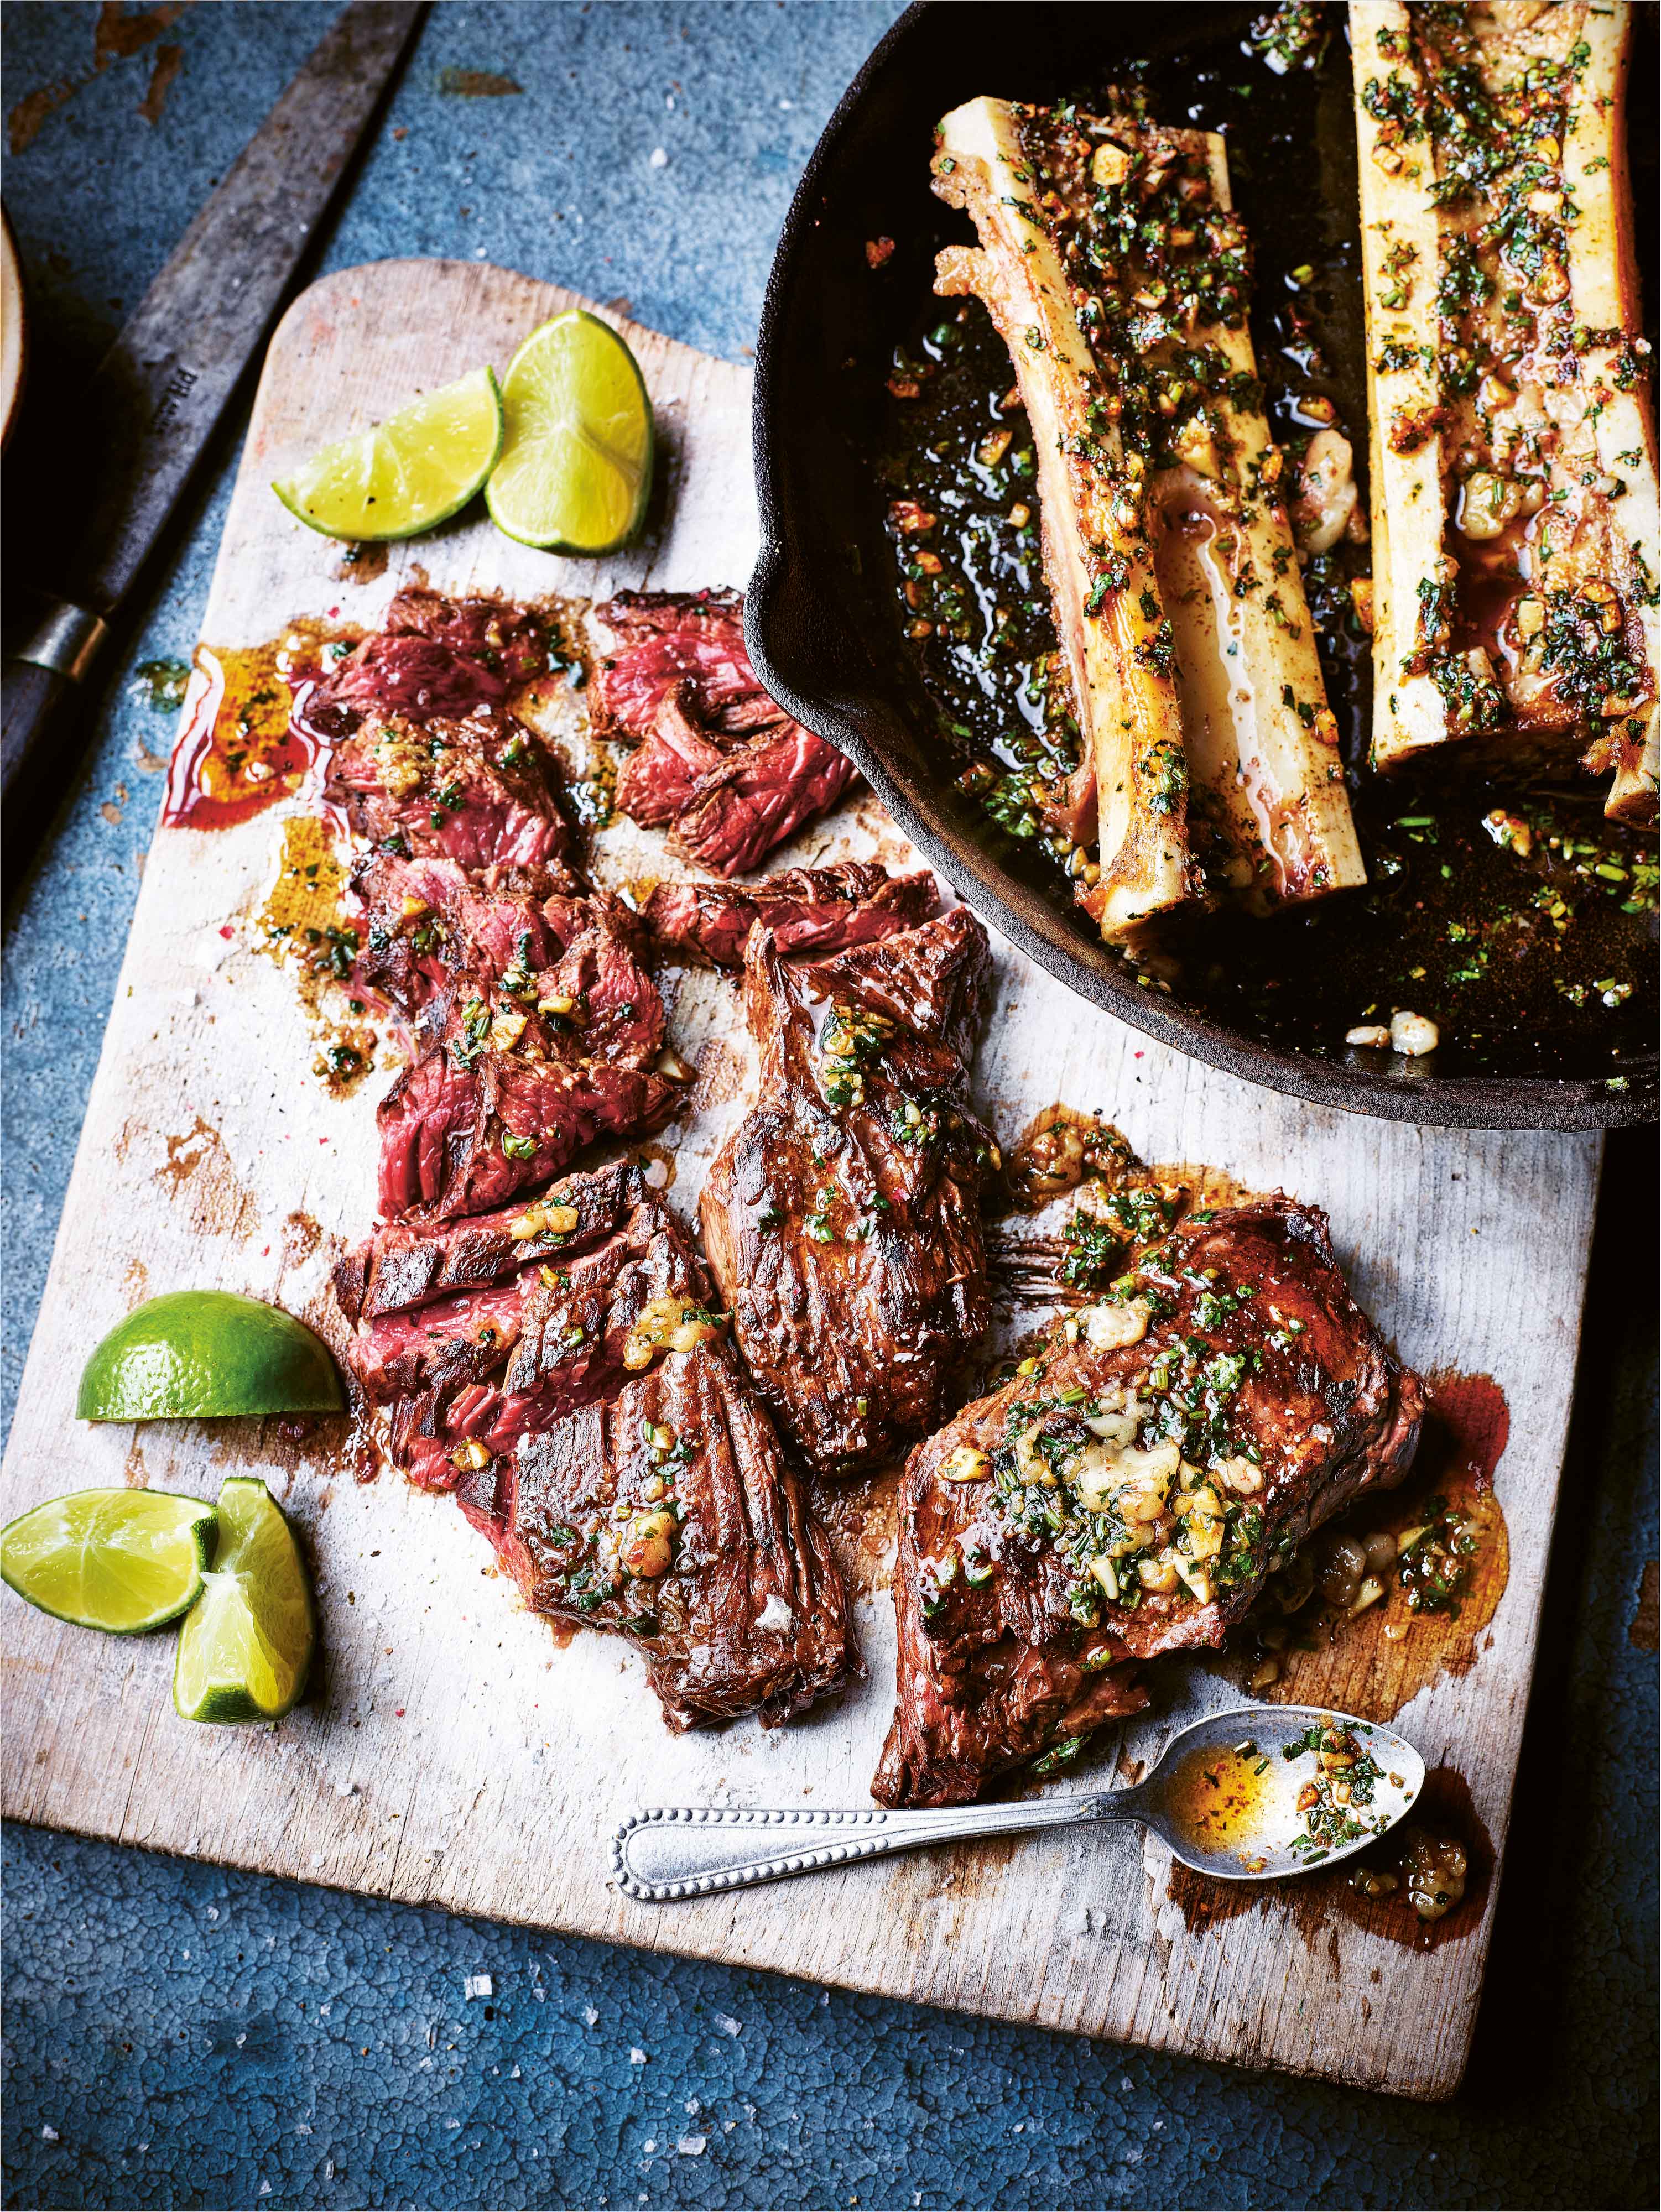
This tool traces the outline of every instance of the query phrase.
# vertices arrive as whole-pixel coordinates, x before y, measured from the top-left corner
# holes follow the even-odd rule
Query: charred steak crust
[[[641,909],[644,924],[662,952],[727,968],[741,968],[751,928],[759,921],[771,932],[780,954],[790,958],[826,953],[877,940],[929,919],[938,902],[934,878],[926,871],[893,878],[879,862],[849,861],[822,868],[777,871],[752,885],[704,881],[660,883]]]
[[[614,803],[638,823],[670,830],[672,849],[717,873],[728,876],[757,866],[769,851],[834,802],[855,774],[845,757],[779,708],[758,684],[744,645],[741,598],[737,593],[705,592],[696,595],[624,592],[594,611],[611,642],[599,660],[589,693],[591,728],[596,735],[626,741],[637,748],[618,775]]]
[[[591,1328],[605,1376],[532,1425],[512,1449],[459,1474],[457,1498],[467,1517],[488,1535],[534,1611],[622,1635],[642,1651],[668,1724],[678,1730],[756,1711],[768,1725],[782,1723],[843,1686],[858,1663],[844,1589],[827,1540],[709,1310],[709,1280],[688,1239],[653,1194],[630,1219],[626,1256],[604,1288],[608,1307]],[[509,1391],[570,1367],[569,1292],[561,1310],[538,1312],[532,1292],[527,1325],[503,1380]],[[695,1316],[698,1341],[664,1349],[643,1371],[632,1371],[630,1335],[663,1311]]]
[[[347,1355],[351,1370],[370,1402],[386,1408],[391,1455],[423,1489],[452,1489],[479,1452],[496,1455],[581,1404],[615,1393],[628,1376],[627,1340],[654,1297],[672,1297],[704,1305],[704,1279],[655,1194],[642,1184],[631,1202],[578,1247],[575,1239],[557,1255],[503,1273],[496,1283],[379,1317],[360,1327]],[[551,1210],[545,1200],[512,1226],[529,1227]]]
[[[713,1162],[700,1200],[705,1243],[746,1365],[786,1438],[817,1474],[874,1471],[942,1419],[950,1371],[986,1329],[989,1316],[979,1202],[983,1180],[995,1154],[990,1137],[968,1109],[966,1064],[990,967],[985,932],[972,915],[962,908],[793,975],[764,926],[752,932],[746,962],[746,1006],[762,1058],[758,1099]]]
[[[493,1287],[533,1263],[562,1261],[617,1231],[649,1188],[640,1161],[630,1158],[557,1182],[539,1197],[531,1220],[517,1205],[492,1213],[444,1222],[397,1222],[383,1227],[336,1265],[332,1278],[337,1304],[354,1326],[464,1291]],[[546,1226],[551,1214],[563,1224],[557,1230]],[[573,1226],[563,1225],[569,1212],[577,1216]]]
[[[1399,1481],[1416,1445],[1425,1397],[1420,1377],[1402,1367],[1352,1297],[1332,1255],[1324,1215],[1286,1198],[1192,1215],[1142,1256],[1104,1302],[1056,1323],[1035,1363],[913,1450],[902,1482],[895,1589],[900,1650],[896,1714],[873,1790],[882,1803],[964,1802],[1001,1771],[1083,1736],[1110,1712],[1127,1711],[1123,1664],[1186,1646],[1215,1645],[1307,1534],[1365,1490]]]

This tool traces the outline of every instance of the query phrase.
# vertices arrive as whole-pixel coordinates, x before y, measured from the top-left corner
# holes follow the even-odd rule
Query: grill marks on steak
[[[746,963],[746,1008],[762,1054],[759,1098],[713,1163],[700,1201],[705,1243],[749,1371],[785,1436],[816,1472],[831,1474],[874,1471],[943,1417],[949,1374],[990,1320],[978,1201],[994,1146],[967,1105],[967,1064],[990,967],[985,932],[961,908],[935,921],[791,974],[764,927],[752,932]]]
[[[619,774],[615,797],[619,809],[643,825],[669,829],[673,849],[718,874],[731,875],[757,866],[769,851],[835,802],[855,772],[844,757],[781,710],[763,690],[749,661],[742,631],[742,599],[734,592],[622,593],[594,611],[612,638],[590,688],[591,723],[595,734],[632,743],[637,749]]]
[[[757,1710],[768,1723],[783,1720],[842,1685],[856,1662],[843,1588],[826,1541],[763,1413],[749,1397],[733,1353],[709,1322],[709,1283],[693,1247],[636,1166],[570,1178],[541,1204],[569,1206],[579,1220],[551,1249],[546,1231],[516,1241],[508,1217],[423,1232],[386,1230],[336,1273],[337,1294],[359,1322],[348,1360],[368,1398],[386,1410],[393,1455],[421,1487],[453,1491],[466,1516],[490,1537],[535,1611],[624,1635],[642,1650],[670,1726],[680,1729]],[[702,1316],[691,1348],[660,1350],[642,1370],[641,1328],[665,1313]],[[464,1278],[468,1286],[448,1296],[434,1291]]]
[[[551,1261],[586,1249],[614,1231],[643,1199],[648,1188],[642,1166],[627,1159],[558,1182],[542,1195],[538,1206],[573,1211],[578,1218],[569,1230],[518,1229],[524,1217],[517,1206],[481,1216],[444,1221],[398,1221],[379,1227],[371,1238],[336,1264],[332,1279],[337,1303],[354,1326],[470,1290],[481,1290],[504,1282],[529,1264]]]
[[[934,878],[926,871],[893,878],[880,863],[849,861],[822,868],[777,871],[751,886],[694,881],[659,884],[641,912],[654,940],[664,951],[726,968],[741,967],[751,928],[759,921],[770,930],[780,955],[788,957],[846,949],[887,937],[928,919],[938,903]]]
[[[642,1652],[667,1724],[677,1731],[756,1711],[764,1724],[777,1725],[841,1688],[858,1664],[844,1590],[826,1538],[809,1510],[803,1485],[785,1466],[770,1423],[747,1395],[728,1352],[709,1344],[666,1358],[608,1401],[593,1403],[527,1439],[513,1456],[465,1480],[458,1495],[464,1513],[488,1535],[533,1609],[560,1620],[620,1633]],[[620,1571],[619,1561],[658,1540],[666,1480],[678,1512],[668,1571],[648,1582]],[[666,1432],[675,1440],[666,1454],[647,1440]]]
[[[897,1711],[873,1790],[883,1803],[943,1803],[971,1800],[991,1778],[1140,1704],[1125,1665],[1183,1647],[1215,1644],[1304,1537],[1364,1490],[1399,1481],[1416,1444],[1425,1394],[1354,1303],[1332,1255],[1324,1215],[1283,1198],[1191,1217],[1142,1256],[1120,1303],[1086,1309],[1053,1328],[1033,1374],[1016,1376],[913,1450],[903,1478],[895,1596],[900,1639]],[[1171,1567],[1179,1556],[1198,1589]]]
[[[420,1488],[453,1489],[477,1444],[495,1456],[575,1407],[619,1389],[626,1377],[624,1342],[649,1299],[672,1292],[700,1304],[702,1284],[668,1216],[637,1168],[569,1179],[561,1194],[583,1218],[563,1238],[542,1233],[517,1241],[506,1214],[496,1236],[472,1250],[473,1271],[497,1270],[490,1282],[362,1321],[348,1356],[352,1370],[370,1401],[386,1409],[392,1457]]]

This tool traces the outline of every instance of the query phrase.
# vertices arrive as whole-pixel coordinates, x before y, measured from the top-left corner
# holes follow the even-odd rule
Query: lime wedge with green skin
[[[240,1294],[219,1291],[188,1291],[165,1294],[138,1307],[106,1336],[93,1352],[82,1376],[76,1410],[79,1418],[96,1421],[339,1412],[344,1408],[340,1381],[326,1346],[308,1328],[279,1309]]]
[[[222,1486],[217,1506],[217,1542],[199,1601],[183,1624],[177,1652],[173,1687],[174,1707],[184,1719],[219,1724],[274,1722],[290,1711],[303,1692],[315,1642],[315,1622],[307,1577],[293,1532],[261,1480],[231,1477]]]
[[[332,538],[356,541],[399,540],[435,526],[456,513],[482,489],[502,450],[504,422],[502,394],[492,369],[486,367],[413,402],[381,424],[320,449],[292,476],[272,484],[277,497],[302,523]]]
[[[195,1602],[203,1588],[216,1522],[215,1507],[193,1498],[140,1489],[91,1489],[61,1497],[33,1508],[0,1530],[0,1577],[28,1602],[60,1620],[119,1634],[140,1634],[175,1620]]]
[[[642,526],[651,489],[654,447],[652,410],[641,373],[627,344],[609,325],[586,312],[573,309],[541,326],[519,348],[502,382],[507,432],[501,456],[486,486],[486,504],[493,520],[507,535],[532,546],[583,556],[605,554],[628,544]]]

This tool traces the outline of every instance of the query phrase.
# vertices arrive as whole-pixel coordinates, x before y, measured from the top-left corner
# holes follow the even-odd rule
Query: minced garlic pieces
[[[991,1463],[987,1453],[964,1444],[957,1448],[948,1455],[940,1471],[942,1480],[955,1484],[961,1484],[988,1479],[991,1471]]]
[[[540,1201],[533,1204],[510,1223],[508,1234],[514,1241],[525,1241],[545,1234],[562,1236],[569,1234],[578,1227],[581,1217],[578,1208],[572,1206]]]
[[[1390,1048],[1396,1054],[1407,1056],[1421,1056],[1434,1053],[1439,1042],[1439,1032],[1434,1021],[1409,1010],[1399,1010],[1392,1015],[1390,1029]]]
[[[1146,1335],[1151,1316],[1147,1302],[1134,1297],[1121,1304],[1105,1304],[1082,1310],[1078,1316],[1085,1338],[1094,1350],[1110,1350],[1136,1343]]]
[[[622,1353],[623,1364],[629,1372],[643,1371],[659,1351],[688,1352],[719,1335],[725,1322],[682,1297],[663,1296],[648,1302],[624,1338]]]

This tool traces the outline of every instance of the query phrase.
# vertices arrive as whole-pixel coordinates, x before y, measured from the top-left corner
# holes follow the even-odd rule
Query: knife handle
[[[19,786],[22,772],[40,757],[44,736],[65,697],[77,689],[71,678],[59,671],[25,660],[8,660],[0,684],[0,799],[9,799]]]

